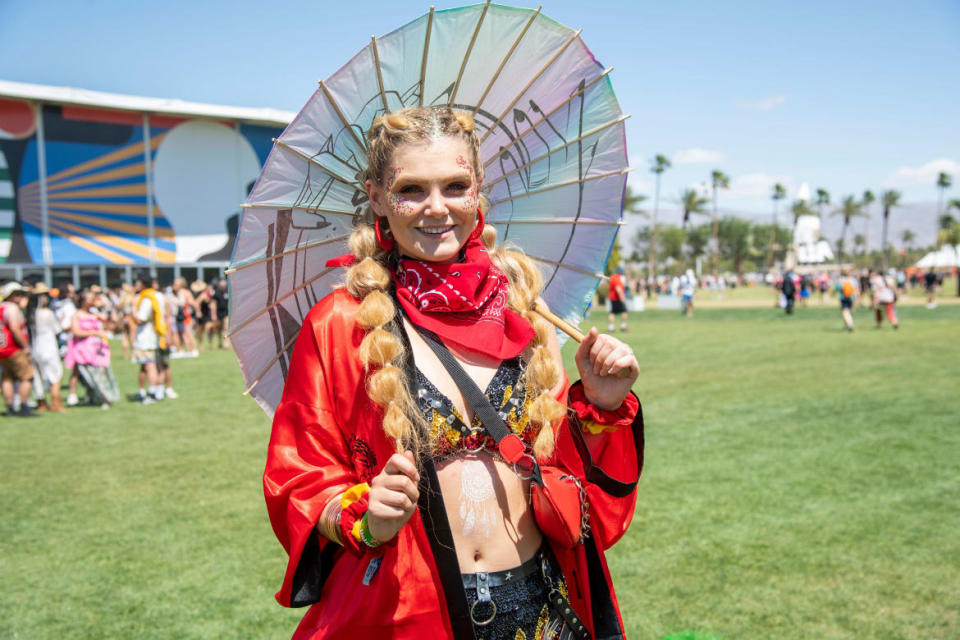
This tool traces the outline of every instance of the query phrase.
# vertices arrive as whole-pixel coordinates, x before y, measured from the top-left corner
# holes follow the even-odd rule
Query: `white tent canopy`
[[[958,256],[960,256],[960,245],[953,246],[949,245],[944,245],[940,250],[930,252],[917,262],[916,266],[922,268],[931,268],[953,267],[960,266],[958,263]]]

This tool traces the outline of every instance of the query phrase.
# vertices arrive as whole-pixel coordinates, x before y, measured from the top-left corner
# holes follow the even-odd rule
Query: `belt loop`
[[[476,576],[476,585],[477,599],[470,609],[470,616],[472,621],[478,626],[485,626],[489,624],[494,620],[497,610],[496,603],[492,601],[490,591],[489,576],[487,572],[479,572],[475,574]],[[480,620],[476,617],[476,608],[482,603],[488,603],[491,608],[491,612],[488,618]]]

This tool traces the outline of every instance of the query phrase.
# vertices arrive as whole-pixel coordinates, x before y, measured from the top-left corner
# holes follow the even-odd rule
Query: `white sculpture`
[[[834,255],[827,241],[819,238],[821,219],[815,215],[805,215],[799,217],[795,228],[793,240],[797,255],[798,264],[818,264],[834,260]]]

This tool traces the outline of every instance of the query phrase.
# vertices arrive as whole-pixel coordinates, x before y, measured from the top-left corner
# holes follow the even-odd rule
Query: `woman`
[[[202,280],[196,280],[191,285],[191,290],[195,296],[195,301],[197,305],[197,320],[196,324],[198,329],[196,340],[198,348],[202,346],[205,336],[207,339],[208,348],[212,349],[214,344],[214,336],[215,328],[213,318],[211,314],[212,296],[212,287]]]
[[[42,282],[35,285],[27,311],[27,316],[31,340],[31,353],[34,363],[34,394],[41,408],[46,404],[45,395],[49,391],[51,401],[49,407],[51,412],[65,412],[61,392],[61,381],[63,373],[63,366],[60,356],[57,337],[60,332],[60,326],[53,311],[49,307],[49,287]]]
[[[895,330],[898,329],[899,324],[895,308],[895,304],[897,299],[896,290],[896,283],[892,275],[885,276],[882,272],[872,273],[871,280],[871,287],[874,294],[874,310],[877,329],[881,328],[884,313]]]
[[[92,312],[97,294],[87,291],[81,294],[79,308],[73,316],[71,323],[71,334],[64,363],[67,368],[74,369],[70,382],[69,397],[73,400],[72,404],[77,404],[76,390],[77,380],[82,380],[88,391],[89,404],[100,405],[102,409],[107,409],[119,399],[119,394],[110,364],[110,351],[107,334],[100,316]]]
[[[132,348],[135,332],[136,324],[133,319],[134,307],[137,297],[133,289],[133,285],[129,283],[123,283],[121,287],[121,292],[118,307],[120,313],[119,330],[121,334],[121,343],[123,359],[130,360],[132,353]]]
[[[377,119],[368,134],[368,165],[365,184],[370,206],[351,238],[344,286],[322,300],[308,313],[293,352],[283,396],[275,415],[264,480],[270,519],[290,558],[278,600],[285,606],[311,605],[294,638],[460,638],[623,637],[622,625],[602,551],[623,535],[632,518],[641,460],[642,425],[637,398],[629,392],[640,368],[625,344],[592,330],[575,353],[581,381],[571,387],[563,372],[554,328],[532,310],[541,289],[540,271],[521,253],[500,248],[489,254],[480,238],[483,233],[479,146],[470,116],[442,108],[412,108]],[[494,420],[480,421],[464,398],[465,382],[455,383],[428,340],[444,344],[469,380],[482,390],[512,434],[501,441],[520,442],[524,453],[508,455],[492,438]],[[565,540],[549,510],[531,505],[531,479],[534,455],[543,474],[574,490],[574,539]]]

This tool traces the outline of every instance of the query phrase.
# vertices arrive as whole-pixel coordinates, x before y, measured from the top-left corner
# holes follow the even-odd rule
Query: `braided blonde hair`
[[[394,303],[386,292],[390,285],[390,269],[395,268],[398,255],[396,248],[386,252],[378,245],[373,226],[377,214],[368,206],[349,239],[349,245],[356,262],[346,271],[345,286],[351,295],[361,301],[357,316],[358,325],[367,331],[359,347],[359,356],[367,374],[367,391],[370,398],[384,410],[383,428],[386,435],[397,442],[397,450],[430,451],[428,427],[410,392],[402,367],[407,355],[406,347],[397,334],[402,330]],[[555,449],[553,424],[563,416],[563,406],[550,394],[561,378],[561,369],[547,346],[553,326],[532,310],[542,288],[542,277],[536,266],[520,250],[495,247],[496,231],[486,224],[482,237],[494,263],[509,279],[508,307],[519,313],[532,324],[536,334],[532,342],[533,354],[524,372],[524,383],[534,399],[529,408],[529,419],[540,428],[534,446],[534,454],[543,461],[549,458]],[[472,116],[446,107],[413,107],[376,118],[367,135],[368,166],[364,178],[382,186],[397,148],[407,144],[419,144],[445,137],[459,138],[467,143],[478,185],[483,179],[479,143]],[[488,211],[488,202],[481,195],[481,209]]]

